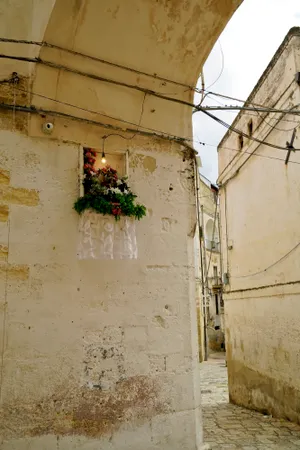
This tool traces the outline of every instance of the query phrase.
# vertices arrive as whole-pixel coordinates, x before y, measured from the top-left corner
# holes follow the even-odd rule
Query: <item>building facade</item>
[[[64,0],[5,0],[1,2],[0,71],[0,222],[1,356],[0,363],[1,449],[109,449],[199,449],[202,439],[194,271],[193,229],[196,219],[194,180],[194,151],[183,137],[192,135],[191,121],[193,90],[206,57],[240,1],[192,0],[181,4],[176,1]],[[81,234],[89,228],[80,227],[80,217],[72,208],[82,190],[83,148],[90,148],[99,155],[105,150],[107,162],[119,160],[139,201],[147,206],[147,217],[136,224],[137,258],[125,259],[114,258],[114,251],[107,260],[77,256],[77,249]],[[99,243],[105,233],[114,228],[112,223],[102,226],[98,221],[92,229]],[[118,244],[125,247],[124,238],[118,238]]]
[[[246,102],[246,106],[255,106],[258,110],[242,111],[232,125],[244,135],[229,131],[219,145],[219,181],[220,189],[223,259],[224,272],[227,283],[224,289],[226,333],[226,343],[230,398],[232,402],[276,416],[299,422],[300,386],[299,374],[300,366],[299,340],[300,260],[299,234],[300,200],[300,179],[299,175],[300,153],[299,115],[288,113],[299,109],[300,97],[300,28],[292,28]],[[277,109],[281,112],[271,112],[268,108]],[[260,111],[261,106],[268,109]]]
[[[222,291],[222,278],[220,232],[218,188],[206,179],[200,175],[198,178],[197,190],[198,194],[197,202],[199,231],[196,235],[196,251],[197,259],[196,266],[198,270],[196,274],[197,288],[197,303],[199,335],[199,353],[200,361],[206,360],[210,353],[221,351],[225,351],[224,328],[224,309]]]

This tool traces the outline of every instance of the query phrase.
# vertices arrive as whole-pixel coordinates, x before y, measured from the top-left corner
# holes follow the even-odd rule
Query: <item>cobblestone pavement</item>
[[[227,371],[224,360],[219,360],[215,359],[200,364],[203,418],[204,424],[204,443],[207,444],[207,449],[220,450],[234,450],[238,449],[247,450],[287,450],[296,449],[300,450],[300,426],[283,420],[275,419],[270,416],[265,416],[259,413],[242,408],[228,403]]]

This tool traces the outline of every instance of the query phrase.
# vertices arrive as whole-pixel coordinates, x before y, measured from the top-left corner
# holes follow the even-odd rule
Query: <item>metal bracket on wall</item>
[[[286,157],[285,161],[285,165],[287,165],[289,161],[291,150],[295,151],[294,147],[293,146],[294,141],[296,134],[296,127],[293,131],[292,137],[290,143],[288,142],[286,143],[286,147],[288,151]]]

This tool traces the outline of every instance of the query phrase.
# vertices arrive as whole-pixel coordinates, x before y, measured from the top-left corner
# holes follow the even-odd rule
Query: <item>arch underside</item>
[[[15,0],[15,9],[8,0],[3,7],[2,21],[5,37],[42,41],[96,58],[100,58],[126,67],[189,85],[194,87],[202,66],[217,38],[241,1],[235,0],[136,0],[125,2],[118,0],[70,0],[34,1],[29,5]],[[3,60],[1,77],[12,69],[30,75],[31,91],[53,100],[31,94],[30,103],[38,107],[67,113],[125,127],[126,123],[89,113],[85,110],[93,110],[131,123],[133,128],[137,123],[141,126],[164,131],[171,134],[191,136],[191,108],[154,97],[141,91],[83,76],[66,70],[40,64]],[[22,44],[0,43],[1,53],[32,57],[39,56],[42,60],[94,75],[152,90],[177,99],[192,101],[194,93],[191,89],[149,77],[54,48]],[[66,102],[76,107],[67,106]]]

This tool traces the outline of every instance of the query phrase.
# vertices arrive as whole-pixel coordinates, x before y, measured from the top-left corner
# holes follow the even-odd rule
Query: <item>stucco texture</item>
[[[192,172],[191,161],[186,161],[170,146],[165,149],[144,143],[138,150],[139,159],[130,158],[130,184],[148,208],[148,217],[136,225],[140,258],[136,261],[80,261],[76,259],[78,232],[78,217],[71,207],[78,194],[78,160],[79,146],[30,138],[3,130],[0,148],[3,168],[1,180],[2,202],[9,207],[7,221],[1,222],[2,261],[0,270],[2,295],[1,317],[4,323],[3,363],[1,385],[2,416],[1,434],[9,449],[13,438],[21,438],[20,449],[24,444],[22,438],[49,435],[67,436],[81,436],[95,440],[95,449],[99,439],[106,439],[108,448],[128,448],[128,441],[117,441],[122,429],[136,433],[130,448],[160,448],[163,442],[171,448],[192,448],[196,439],[201,439],[200,427],[196,332],[193,325],[196,309],[193,300],[192,238],[188,237],[194,222],[193,181],[188,179]],[[158,163],[155,170],[146,170],[151,157]],[[176,421],[185,424],[178,435],[172,431],[177,428]]]
[[[222,147],[236,148],[238,137],[230,133],[224,139],[219,149],[220,163],[222,186],[221,193],[222,240],[224,251],[224,269],[229,275],[229,282],[225,294],[226,347],[228,355],[229,392],[232,402],[300,423],[299,346],[299,309],[300,289],[299,226],[299,152],[292,152],[288,164],[284,164],[287,153],[284,146],[290,141],[294,127],[299,127],[299,118],[289,115],[281,116],[269,114],[263,118],[259,116],[251,117],[255,135],[269,143],[281,146],[284,150],[272,148],[246,139],[242,149],[231,156],[231,164],[225,168],[230,159]],[[299,29],[292,29],[251,94],[249,101],[284,109],[289,109],[299,104],[300,89],[294,77],[300,66],[299,53]],[[236,120],[237,128],[247,132],[247,125],[250,119],[248,115],[241,113]],[[299,150],[300,140],[297,132],[293,147]]]

